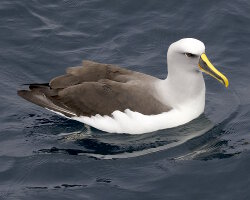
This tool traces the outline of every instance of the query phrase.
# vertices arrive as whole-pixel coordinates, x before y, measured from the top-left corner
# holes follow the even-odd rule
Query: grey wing
[[[109,115],[113,112],[117,110],[122,111],[128,109],[139,112],[146,115],[158,114],[160,113],[169,111],[171,108],[165,105],[160,102],[153,96],[149,92],[149,88],[142,87],[137,85],[125,83],[121,83],[105,79],[101,81],[97,82],[88,82],[67,88],[59,92],[57,101],[58,100],[63,103],[66,107],[70,108],[71,112],[76,113],[76,115],[90,116],[98,114],[103,115]]]
[[[147,83],[148,81],[155,80],[155,77],[121,68],[117,66],[107,64],[103,64],[89,61],[84,61],[83,66],[70,68],[67,70],[67,74],[62,76],[57,77],[51,80],[49,84],[32,84],[29,86],[30,90],[22,90],[18,91],[18,94],[25,99],[40,106],[59,112],[69,117],[79,115],[89,116],[97,114],[106,115],[110,115],[113,111],[118,110],[123,111],[127,109],[145,114],[157,114],[169,110],[170,108],[162,104],[150,94],[148,88],[142,84],[138,86],[138,82]]]
[[[54,89],[60,89],[79,84],[85,82],[96,82],[102,79],[106,79],[115,81],[120,82],[127,82],[133,80],[146,79],[150,80],[155,79],[154,77],[141,73],[125,69],[115,65],[108,64],[104,64],[91,61],[83,61],[83,66],[68,68],[67,70],[67,74],[55,78],[50,81],[50,87]]]

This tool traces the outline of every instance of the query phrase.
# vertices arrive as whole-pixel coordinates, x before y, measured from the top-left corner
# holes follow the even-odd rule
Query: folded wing
[[[98,114],[103,115],[109,115],[116,110],[123,111],[126,109],[139,112],[148,115],[157,114],[169,111],[171,108],[161,103],[149,92],[153,90],[149,83],[156,79],[151,76],[137,72],[134,72],[114,65],[104,64],[88,61],[84,61],[83,66],[69,68],[66,75],[57,77],[51,80],[49,84],[30,84],[30,90],[22,90],[18,91],[18,94],[25,99],[40,106],[59,112],[69,117],[76,116],[90,116]]]

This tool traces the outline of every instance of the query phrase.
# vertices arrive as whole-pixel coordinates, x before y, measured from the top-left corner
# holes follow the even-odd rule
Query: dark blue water
[[[185,1],[158,1],[148,0],[142,1],[126,0],[122,1],[88,0],[21,0],[0,0],[0,92],[0,199],[165,199],[250,199],[250,40],[250,2],[245,0],[227,1],[223,0]],[[192,37],[202,40],[205,44],[208,57],[228,77],[230,84],[228,89],[210,77],[205,76],[207,89],[205,114],[187,125],[171,129],[140,135],[110,134],[86,127],[80,123],[63,118],[21,99],[16,93],[23,83],[46,82],[55,76],[62,74],[67,67],[79,65],[85,59],[106,63],[118,64],[129,69],[140,71],[164,79],[167,73],[166,62],[167,48],[171,43],[185,37]]]

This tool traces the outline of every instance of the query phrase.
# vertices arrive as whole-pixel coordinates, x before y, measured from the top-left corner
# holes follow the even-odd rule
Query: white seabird
[[[141,134],[158,130],[175,127],[186,123],[196,118],[204,112],[205,104],[205,84],[202,72],[207,73],[222,83],[227,87],[229,83],[226,77],[215,68],[208,59],[205,53],[205,46],[201,41],[191,38],[184,38],[170,45],[167,55],[168,73],[167,78],[162,80],[152,76],[129,70],[110,64],[103,64],[90,61],[83,61],[83,66],[73,67],[68,69],[67,74],[52,79],[49,83],[43,84],[29,84],[29,90],[19,90],[18,94],[25,99],[36,104],[66,117],[79,121],[96,128],[107,132],[137,134]]]

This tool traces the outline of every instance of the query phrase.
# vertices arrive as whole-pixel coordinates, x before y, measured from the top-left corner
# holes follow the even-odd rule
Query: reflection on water
[[[86,155],[104,159],[121,158],[134,157],[164,150],[180,145],[191,139],[199,136],[207,132],[213,128],[213,123],[204,116],[206,115],[201,115],[200,117],[185,125],[170,129],[163,130],[145,134],[137,135],[106,133],[88,127],[81,131],[69,133],[59,134],[60,141],[64,143],[70,143],[76,148],[64,149],[54,147],[50,149],[42,149],[38,152],[51,153],[65,153],[73,155]]]

